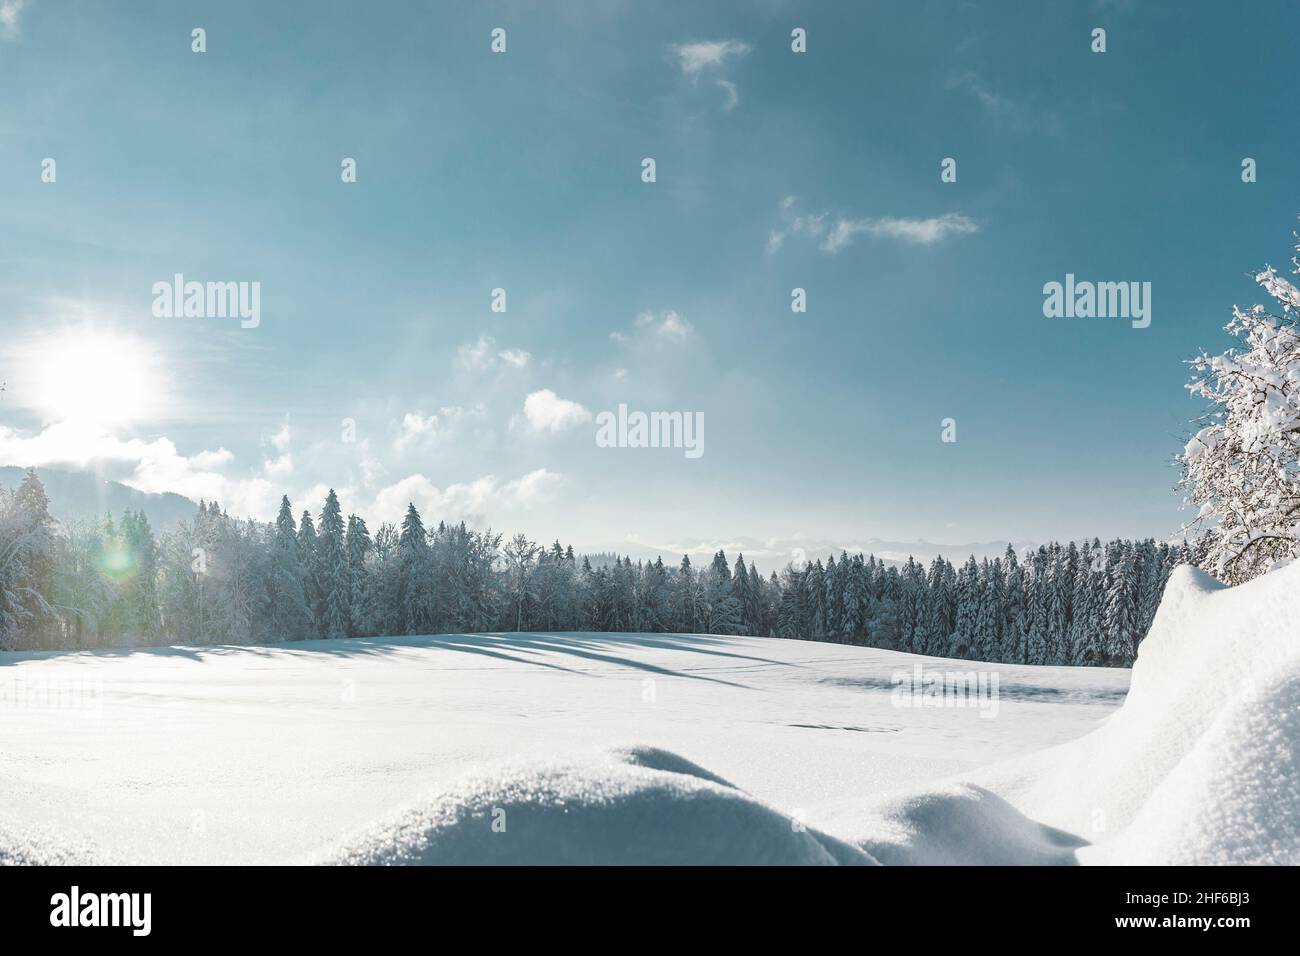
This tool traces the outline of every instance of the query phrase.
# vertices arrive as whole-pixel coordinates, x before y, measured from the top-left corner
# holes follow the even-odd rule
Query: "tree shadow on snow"
[[[663,666],[610,651],[618,647],[659,649],[764,664],[798,668],[802,665],[717,648],[726,640],[704,635],[661,635],[533,631],[527,632],[449,633],[445,634],[297,641],[258,645],[222,644],[100,648],[71,651],[28,652],[0,655],[0,666],[55,657],[78,658],[85,662],[126,657],[179,658],[195,662],[238,655],[269,660],[283,655],[302,656],[397,658],[418,656],[406,652],[437,648],[592,677],[601,675],[542,658],[567,657],[636,670],[664,677],[674,677],[748,689],[745,683]]]

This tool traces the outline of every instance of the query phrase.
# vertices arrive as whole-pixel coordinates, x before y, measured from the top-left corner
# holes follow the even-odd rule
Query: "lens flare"
[[[136,557],[127,547],[116,545],[106,549],[100,557],[99,562],[100,567],[104,574],[116,580],[121,580],[130,576],[134,573],[136,565]]]

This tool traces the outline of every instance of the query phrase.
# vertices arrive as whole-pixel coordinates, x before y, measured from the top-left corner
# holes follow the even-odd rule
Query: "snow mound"
[[[971,779],[1004,796],[1020,812],[1042,824],[1080,835],[1093,845],[1078,852],[1081,863],[1300,863],[1300,626],[1300,565],[1292,565],[1230,589],[1196,569],[1182,566],[1171,577],[1152,627],[1133,668],[1131,689],[1125,703],[1098,730],[1077,740],[972,775]]]
[[[759,802],[676,754],[651,748],[631,748],[585,761],[510,766],[470,779],[358,837],[334,855],[328,862],[367,865],[616,865],[620,864],[793,865],[870,865],[876,862],[866,852],[804,826]]]
[[[857,825],[862,834],[855,842],[884,865],[1058,865],[1074,863],[1074,851],[1083,841],[1067,833],[1029,820],[996,794],[970,783],[955,783],[943,788],[899,797],[876,806],[873,813]]]
[[[1155,790],[1128,829],[1112,843],[1088,852],[1086,862],[1118,864],[1258,864],[1291,865],[1300,863],[1300,675],[1292,675],[1264,689],[1258,701],[1242,701],[1225,708],[1200,740]]]

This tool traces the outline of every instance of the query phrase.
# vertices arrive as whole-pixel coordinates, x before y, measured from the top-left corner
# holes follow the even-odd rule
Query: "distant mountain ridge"
[[[50,500],[50,514],[61,523],[69,524],[108,514],[117,517],[127,510],[144,512],[155,533],[169,529],[178,522],[190,519],[197,511],[197,504],[187,497],[170,492],[158,493],[143,492],[116,481],[104,479],[93,473],[41,467],[36,470]],[[14,466],[2,466],[0,470],[0,486],[12,489],[21,482],[27,469]]]
[[[955,564],[962,564],[971,554],[978,560],[1002,556],[1010,545],[1019,554],[1037,546],[1038,542],[1001,540],[960,544],[941,544],[922,540],[906,542],[870,538],[835,541],[824,539],[761,539],[740,537],[724,542],[708,543],[684,541],[674,544],[652,545],[638,542],[606,543],[589,550],[589,554],[619,554],[653,561],[658,556],[666,562],[679,563],[683,553],[688,554],[693,564],[707,563],[718,549],[724,550],[729,561],[733,561],[738,553],[744,554],[747,562],[754,561],[765,575],[792,562],[797,565],[819,560],[825,563],[832,555],[838,560],[842,553],[872,555],[888,564],[903,565],[909,556],[926,566],[938,555]]]

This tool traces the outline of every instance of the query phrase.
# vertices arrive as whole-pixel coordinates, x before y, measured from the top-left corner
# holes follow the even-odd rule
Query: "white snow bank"
[[[1002,795],[1027,817],[1075,834],[1094,844],[1078,852],[1086,863],[1300,863],[1300,616],[1300,565],[1293,565],[1230,589],[1194,568],[1176,569],[1133,669],[1130,692],[1124,704],[1099,729],[1083,738],[971,775],[971,779]]]
[[[1085,851],[1085,862],[1121,864],[1300,864],[1300,706],[1300,676],[1293,675],[1263,689],[1257,701],[1240,700],[1223,709],[1209,729],[1149,797],[1132,824],[1111,843]]]
[[[651,748],[636,748],[585,761],[510,767],[474,777],[356,838],[335,855],[330,862],[370,865],[594,864],[819,865],[870,865],[876,863],[867,853],[811,829],[751,798],[714,775],[672,753]]]
[[[851,840],[885,865],[1057,865],[1074,863],[1074,851],[1084,841],[1026,818],[993,792],[968,783],[957,782],[947,786],[906,795],[878,804],[855,824],[856,838]]]

